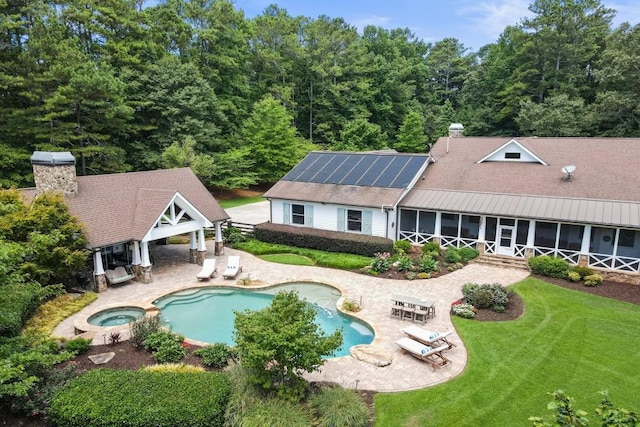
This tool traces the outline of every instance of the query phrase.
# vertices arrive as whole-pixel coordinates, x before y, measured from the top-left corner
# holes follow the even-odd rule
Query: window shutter
[[[286,202],[283,202],[283,224],[290,224],[290,218],[291,210],[290,203]]]
[[[305,224],[304,225],[309,227],[313,227],[314,223],[313,212],[313,205],[305,205],[305,216],[304,220]]]
[[[362,233],[364,234],[371,235],[372,233],[372,211],[368,210],[364,210],[363,212],[362,219]]]
[[[338,208],[337,211],[337,231],[345,231],[345,216],[346,216],[344,208]]]

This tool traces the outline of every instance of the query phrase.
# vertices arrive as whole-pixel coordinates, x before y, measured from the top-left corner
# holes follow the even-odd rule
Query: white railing
[[[431,242],[433,239],[433,234],[429,234],[409,231],[399,231],[399,240],[406,240],[414,244],[418,245],[422,245]]]
[[[562,258],[570,264],[577,265],[579,260],[580,252],[563,249],[550,248],[538,247],[534,247],[534,256],[539,256],[544,255]]]
[[[517,243],[514,247],[514,257],[523,258],[525,258],[525,255],[526,245],[517,245]]]
[[[486,254],[495,255],[496,253],[496,246],[497,246],[495,242],[485,242],[484,253]]]
[[[640,259],[636,258],[616,256],[605,254],[589,254],[589,267],[596,267],[619,270],[623,271],[636,272],[636,273],[640,272]]]
[[[453,246],[457,248],[467,247],[470,248],[475,249],[477,244],[477,240],[460,238],[449,236],[441,236],[441,247]]]

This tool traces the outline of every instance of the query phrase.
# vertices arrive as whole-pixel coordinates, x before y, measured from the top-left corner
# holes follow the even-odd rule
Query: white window
[[[305,223],[305,207],[304,205],[296,204],[292,204],[291,207],[291,223],[293,224],[304,225]]]
[[[347,212],[347,231],[362,232],[362,211],[349,209]]]

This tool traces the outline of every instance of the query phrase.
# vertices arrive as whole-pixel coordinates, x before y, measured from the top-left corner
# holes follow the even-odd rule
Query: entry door
[[[503,255],[514,256],[514,226],[499,226],[498,231],[498,245],[497,252],[499,255]]]

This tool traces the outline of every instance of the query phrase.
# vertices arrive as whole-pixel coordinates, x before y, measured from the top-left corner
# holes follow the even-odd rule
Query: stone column
[[[133,267],[134,272],[136,277],[136,281],[146,284],[151,283],[153,280],[151,272],[152,266],[150,260],[148,242],[144,241],[141,244],[141,264]]]
[[[198,263],[197,260],[197,240],[196,233],[197,232],[193,231],[190,234],[190,239],[189,258],[189,262],[192,263]]]
[[[107,282],[103,266],[102,259],[101,250],[96,250],[93,255],[94,265],[94,284],[95,292],[99,293],[107,290]]]
[[[197,258],[197,262],[198,266],[203,264],[203,260],[206,258],[207,254],[207,250],[206,246],[204,229],[202,228],[198,230],[198,243]]]

